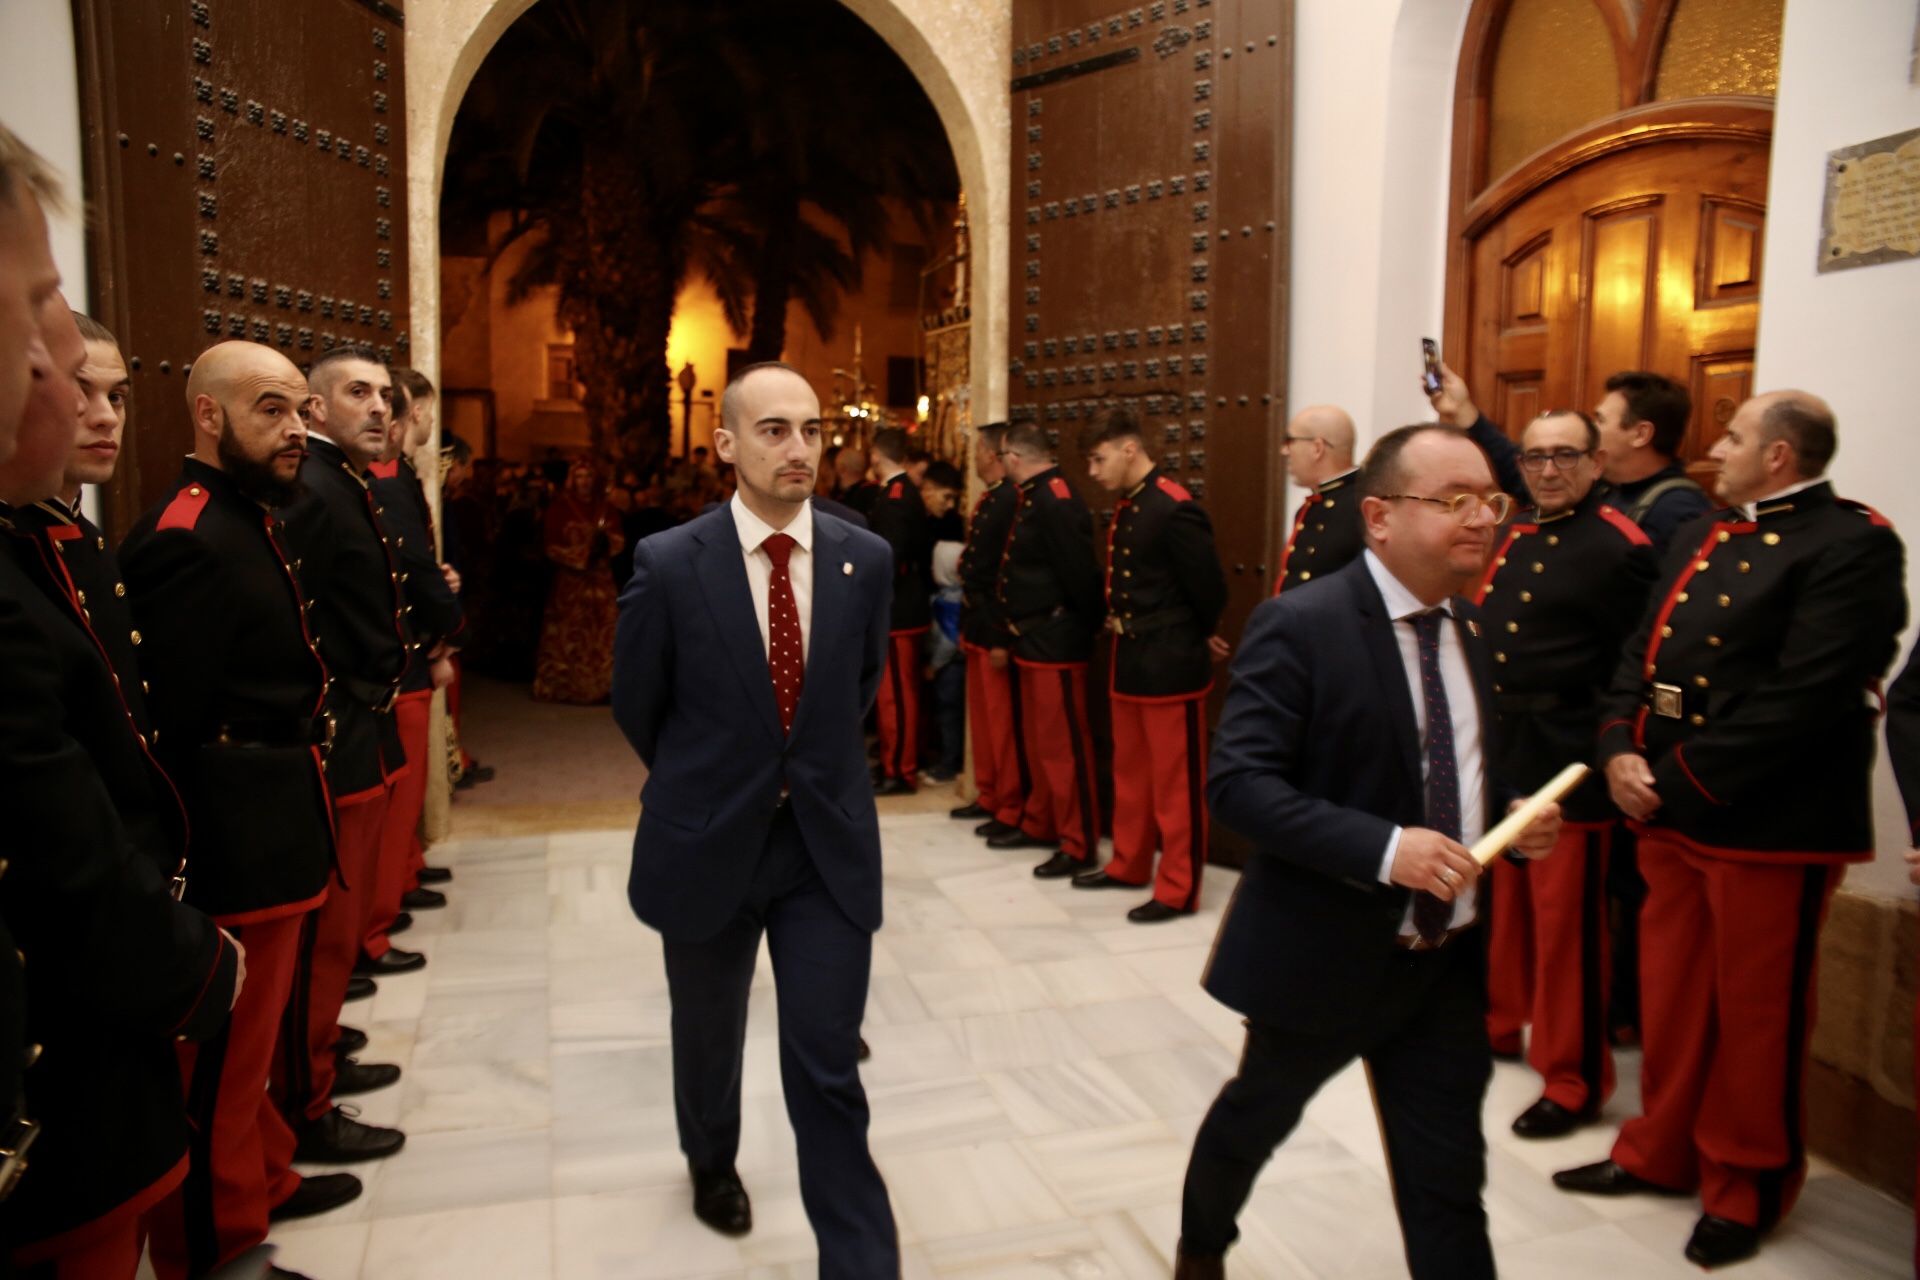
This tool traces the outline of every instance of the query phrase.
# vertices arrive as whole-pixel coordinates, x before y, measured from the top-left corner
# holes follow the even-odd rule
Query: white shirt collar
[[[1331,487],[1338,485],[1357,475],[1360,467],[1354,466],[1314,486],[1314,491],[1318,493],[1324,493]]]
[[[1368,548],[1364,553],[1365,563],[1382,597],[1389,616],[1395,622],[1427,612],[1434,606],[1428,606],[1394,576],[1372,549]],[[1453,611],[1453,599],[1449,597],[1436,607],[1451,615]]]
[[[1795,483],[1744,505],[1741,509],[1749,522],[1755,519],[1758,506],[1777,501],[1807,489],[1826,482],[1826,476],[1821,476]]]
[[[784,532],[793,537],[799,547],[810,553],[813,530],[812,506],[810,502],[802,502],[797,516],[782,530],[775,530],[751,511],[737,492],[728,503],[743,551],[750,554],[758,549],[767,538],[777,532]]]

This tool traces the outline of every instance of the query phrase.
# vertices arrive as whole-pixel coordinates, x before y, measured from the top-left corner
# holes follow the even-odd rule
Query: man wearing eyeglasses
[[[1477,861],[1469,852],[1512,795],[1494,780],[1496,726],[1483,716],[1498,675],[1476,607],[1461,597],[1483,571],[1497,527],[1512,510],[1481,450],[1451,428],[1430,424],[1390,431],[1370,451],[1358,485],[1367,547],[1361,558],[1309,590],[1287,592],[1256,607],[1238,651],[1211,761],[1208,794],[1214,818],[1255,843],[1204,978],[1210,994],[1247,1017],[1248,1036],[1237,1076],[1224,1087],[1198,1131],[1186,1177],[1176,1280],[1220,1280],[1238,1216],[1261,1170],[1318,1088],[1358,1056],[1369,1069],[1411,1275],[1486,1278],[1496,1273],[1481,1196],[1487,1166],[1480,1114],[1492,1068],[1487,1037]],[[1560,834],[1557,805],[1524,832],[1515,847],[1529,857],[1547,854]]]
[[[1288,423],[1281,449],[1288,462],[1289,479],[1309,491],[1299,507],[1277,571],[1274,594],[1337,571],[1361,553],[1363,544],[1357,485],[1359,470],[1354,461],[1355,427],[1350,415],[1333,405],[1315,405],[1302,410]]]
[[[1495,650],[1493,709],[1500,727],[1495,773],[1526,791],[1539,788],[1569,762],[1592,759],[1599,703],[1623,645],[1640,618],[1658,564],[1646,534],[1604,500],[1599,480],[1607,461],[1595,424],[1584,413],[1568,410],[1544,413],[1525,429],[1519,461],[1535,503],[1510,526],[1474,597],[1482,607]],[[1617,817],[1601,778],[1592,777],[1564,802],[1566,820],[1553,858],[1498,866],[1491,876],[1489,915],[1489,1034],[1496,1053],[1518,1057],[1522,1028],[1532,1022],[1528,1060],[1544,1080],[1544,1094],[1513,1122],[1513,1132],[1524,1138],[1558,1137],[1595,1117],[1614,1086],[1613,1066],[1607,1036],[1606,854]]]

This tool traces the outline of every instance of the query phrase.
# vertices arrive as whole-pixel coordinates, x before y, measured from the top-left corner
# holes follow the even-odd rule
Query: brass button
[[[1504,652],[1496,652],[1494,656],[1497,662],[1503,664],[1508,661],[1507,654]]]
[[[1316,523],[1314,527],[1314,532],[1324,532],[1324,524],[1320,524]]]
[[[190,486],[188,491],[191,496],[199,497],[203,490],[197,485]]]
[[[1669,625],[1663,625],[1661,629],[1661,634],[1662,638],[1670,638],[1673,634],[1673,628]]]
[[[1690,723],[1696,727],[1704,726],[1706,722],[1706,717],[1698,712],[1689,717]]]
[[[43,1053],[43,1047],[40,1043],[29,1044],[24,1053],[24,1065],[31,1068],[39,1060]]]
[[[1534,562],[1532,566],[1532,571],[1537,574],[1544,572],[1544,565],[1540,562]]]
[[[85,591],[76,588],[76,599],[81,606],[85,606],[87,602],[87,597]]]
[[[1723,643],[1721,638],[1717,635],[1708,635],[1706,642],[1710,647],[1720,647]]]
[[[1549,546],[1555,546],[1559,545],[1559,539],[1557,535],[1549,535],[1546,541]]]
[[[1310,579],[1312,575],[1311,571],[1303,571],[1300,575],[1300,580],[1303,582]]]
[[[1724,608],[1730,606],[1731,601],[1729,596],[1725,594],[1721,594],[1718,598],[1718,604]]]
[[[1717,541],[1723,544],[1730,541],[1731,535],[1728,531],[1722,530],[1717,535]]]
[[[115,593],[116,597],[124,597],[126,594],[126,589],[123,582],[117,582],[115,585]]]
[[[1533,599],[1532,592],[1523,590],[1520,594],[1519,598],[1522,603],[1531,603]]]
[[[130,632],[130,640],[136,647],[142,643],[141,634],[137,629]]]
[[[1677,603],[1686,603],[1690,597],[1689,593],[1682,591],[1677,594],[1675,598]]]
[[[150,684],[144,678],[141,683],[143,693],[150,693]]]
[[[105,551],[107,546],[104,537],[96,537],[96,548],[101,551]]]
[[[1711,566],[1708,560],[1703,559],[1695,562],[1695,567],[1696,571],[1705,571]]]
[[[1325,506],[1330,509],[1336,506],[1337,504],[1336,500],[1331,498],[1325,499]]]
[[[1501,556],[1496,559],[1496,565],[1504,567],[1509,562],[1505,556]]]
[[[1738,567],[1738,571],[1743,574],[1751,573],[1751,566],[1750,562],[1744,560],[1739,562]]]
[[[1781,536],[1777,533],[1773,532],[1769,532],[1763,535],[1763,541],[1766,545],[1771,546],[1778,545],[1781,540]]]
[[[1709,681],[1707,677],[1703,675],[1699,675],[1695,677],[1695,683],[1697,687],[1704,689],[1709,687]]]
[[[1509,633],[1517,633],[1518,629],[1518,625],[1516,621],[1510,621],[1506,624],[1506,628]]]

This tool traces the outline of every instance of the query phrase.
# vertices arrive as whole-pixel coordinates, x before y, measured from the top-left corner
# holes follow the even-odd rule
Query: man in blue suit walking
[[[620,605],[613,687],[614,716],[650,772],[634,846],[628,897],[637,916],[662,934],[669,987],[677,1122],[693,1178],[695,1214],[718,1231],[738,1235],[751,1229],[750,1201],[733,1167],[740,1134],[740,1088],[748,993],[763,933],[775,969],[783,1090],[795,1134],[803,1201],[820,1247],[820,1277],[875,1278],[899,1275],[898,1243],[887,1191],[867,1147],[868,1107],[858,1074],[859,1032],[868,990],[872,934],[881,924],[881,871],[877,817],[866,764],[862,724],[885,666],[892,566],[886,542],[808,505],[822,449],[819,399],[797,370],[772,362],[744,369],[724,391],[715,452],[737,470],[738,491],[730,503],[640,543]]]

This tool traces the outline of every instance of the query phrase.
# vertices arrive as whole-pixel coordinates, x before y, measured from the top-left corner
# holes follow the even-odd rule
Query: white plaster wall
[[[85,310],[89,297],[84,234],[79,215],[82,197],[82,148],[77,63],[69,0],[0,0],[0,50],[6,50],[6,70],[0,77],[0,120],[47,160],[60,173],[72,206],[65,217],[51,218],[52,248],[63,278],[63,290],[74,306]]]
[[[1910,84],[1908,66],[1917,19],[1913,0],[1851,0],[1840,24],[1827,0],[1791,0],[1786,9],[1772,154],[1756,385],[1763,389],[1799,387],[1821,394],[1833,405],[1840,427],[1840,450],[1831,472],[1838,491],[1884,511],[1908,542],[1908,600],[1920,596],[1920,488],[1920,431],[1916,431],[1913,363],[1920,341],[1920,259],[1821,275],[1815,270],[1828,151],[1920,126],[1920,88]],[[1881,896],[1911,896],[1901,859],[1906,821],[1883,759],[1875,782],[1880,858],[1848,873],[1848,888]]]

